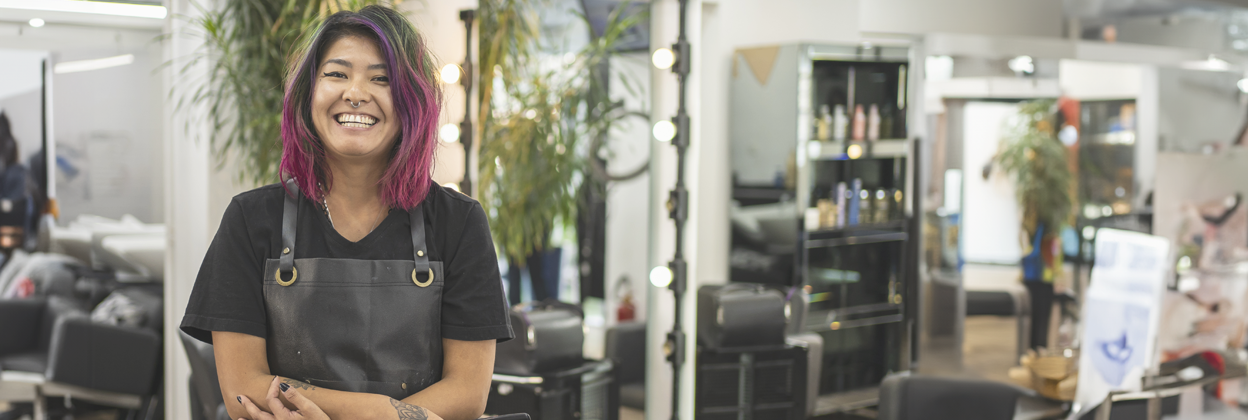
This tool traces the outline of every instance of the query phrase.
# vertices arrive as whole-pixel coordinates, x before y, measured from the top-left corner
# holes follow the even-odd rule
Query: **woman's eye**
[[[347,77],[343,73],[334,71],[335,72],[326,72],[322,75],[325,77],[332,77],[343,78]]]
[[[373,79],[373,80],[379,82],[388,82],[389,80],[387,76],[378,76]]]

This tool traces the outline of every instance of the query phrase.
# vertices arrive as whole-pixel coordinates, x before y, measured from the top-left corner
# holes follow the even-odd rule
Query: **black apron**
[[[440,322],[443,269],[441,262],[429,261],[425,238],[424,214],[420,205],[409,211],[414,260],[365,260],[318,258],[294,259],[299,201],[304,199],[295,182],[286,182],[290,193],[285,200],[282,227],[282,252],[279,259],[266,259],[263,286],[268,322],[267,354],[271,373],[328,389],[379,394],[401,400],[440,380],[443,362]]]

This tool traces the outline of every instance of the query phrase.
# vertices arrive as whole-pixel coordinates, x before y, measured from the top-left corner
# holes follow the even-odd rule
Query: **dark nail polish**
[[[241,396],[237,396],[236,398],[240,404],[242,404],[242,400]]]
[[[291,387],[286,383],[281,383],[279,386],[282,392],[286,392]]]

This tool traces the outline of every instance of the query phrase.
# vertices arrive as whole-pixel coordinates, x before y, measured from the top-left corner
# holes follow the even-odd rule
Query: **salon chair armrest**
[[[531,420],[530,415],[525,413],[520,413],[518,414],[511,414],[496,416],[489,417],[485,417],[479,420]]]
[[[39,328],[42,322],[46,301],[39,299],[25,299],[21,300],[0,300],[0,356],[33,351],[39,347]]]
[[[148,395],[152,389],[161,355],[161,338],[155,332],[145,329],[94,323],[88,318],[71,317],[60,319],[54,329],[49,356],[49,363],[46,376],[49,381],[78,386],[96,390],[136,395]]]

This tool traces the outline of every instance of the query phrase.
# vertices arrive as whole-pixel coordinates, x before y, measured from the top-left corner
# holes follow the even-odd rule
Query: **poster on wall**
[[[1075,403],[1078,411],[1087,411],[1098,405],[1113,391],[1133,391],[1141,389],[1141,380],[1147,370],[1157,364],[1156,349],[1160,318],[1160,308],[1169,269],[1170,241],[1161,237],[1133,232],[1102,228],[1096,235],[1096,261],[1091,273],[1091,282],[1084,300],[1082,342],[1079,364],[1079,375]]]

